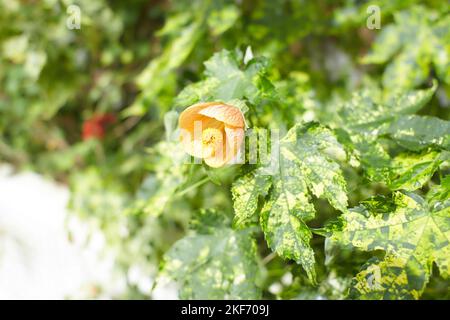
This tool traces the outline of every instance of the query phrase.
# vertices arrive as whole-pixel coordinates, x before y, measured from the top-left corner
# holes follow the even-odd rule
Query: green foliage
[[[179,296],[184,299],[256,299],[260,297],[260,291],[255,282],[259,268],[256,262],[256,245],[249,231],[235,231],[226,226],[216,217],[209,217],[217,214],[213,212],[199,214],[201,221],[194,224],[199,227],[195,234],[187,236],[175,243],[166,255],[166,264],[163,271],[183,285]],[[205,226],[210,226],[216,224],[212,230],[205,229]]]
[[[410,154],[406,160],[402,155],[392,160],[388,150],[383,147],[382,140],[388,137],[401,146],[412,151],[420,151],[426,148],[435,147],[439,149],[448,149],[448,142],[450,129],[448,122],[434,117],[420,116],[410,114],[420,110],[430,101],[437,87],[437,82],[430,89],[410,91],[404,94],[396,94],[382,101],[377,97],[376,92],[368,91],[354,94],[350,100],[342,104],[338,111],[339,119],[337,123],[340,127],[338,132],[341,139],[365,171],[368,178],[374,181],[382,181],[389,185],[392,190],[400,189],[414,190],[422,186],[421,179],[425,182],[433,175],[440,163],[437,159],[438,153],[426,153],[425,157],[437,158],[435,161],[425,161],[418,155]],[[412,166],[407,169],[403,166]]]
[[[394,16],[395,23],[383,29],[373,46],[373,51],[362,60],[366,63],[389,63],[383,75],[383,84],[385,88],[408,89],[421,84],[429,77],[431,67],[434,67],[438,76],[443,82],[450,83],[450,48],[448,44],[450,39],[450,32],[448,28],[449,20],[448,14],[440,14],[435,11],[419,6],[414,6],[410,10],[398,12]]]
[[[137,207],[145,213],[158,216],[163,212],[168,202],[170,202],[178,188],[185,181],[184,173],[186,169],[183,163],[186,159],[186,156],[176,143],[163,141],[158,144],[149,152],[149,156],[153,158],[155,165],[150,174],[145,179],[137,192],[138,199],[135,203]],[[167,156],[169,153],[171,157]]]
[[[234,5],[230,4],[223,0],[211,1],[202,1],[196,0],[189,3],[179,3],[178,11],[174,16],[167,20],[164,28],[159,31],[159,35],[168,38],[168,42],[159,56],[151,61],[147,66],[140,74],[137,79],[137,84],[142,92],[133,104],[125,112],[126,115],[144,115],[148,110],[149,104],[154,102],[156,98],[160,98],[168,90],[172,91],[176,83],[176,79],[174,71],[182,65],[189,57],[198,43],[209,30],[215,38],[219,36],[230,28],[239,16],[239,12]],[[164,110],[170,106],[170,99],[169,101],[160,103],[160,108]]]
[[[450,175],[445,176],[447,177],[442,178],[441,183],[440,185],[436,185],[432,187],[430,191],[427,195],[427,199],[429,203],[433,205],[442,206],[442,203],[445,203],[449,201],[450,197],[449,198],[450,192]]]
[[[115,255],[115,272],[124,279],[127,288],[113,298],[151,298],[154,294],[129,280],[129,270],[141,269],[151,282],[167,276],[178,283],[180,298],[221,299],[292,298],[315,299],[448,299],[450,159],[450,74],[450,23],[447,4],[440,0],[369,1],[219,0],[171,1],[37,1],[25,6],[19,0],[0,0],[0,159],[23,169],[34,169],[71,187],[70,209],[92,227],[103,230],[109,254]],[[191,163],[178,142],[178,115],[193,103],[219,101],[238,107],[245,116],[246,129],[262,139],[264,129],[280,136],[280,140],[259,140],[255,145],[260,152],[266,145],[275,157],[258,156],[258,162],[213,169],[197,163]],[[115,117],[114,123],[100,127],[101,135],[86,136],[84,132],[100,113]],[[366,26],[368,5],[379,5],[381,12],[381,30],[369,30]],[[65,27],[70,4],[81,7],[81,30],[71,30]],[[252,142],[247,136],[245,153],[248,160]]]
[[[421,109],[432,97],[437,87],[436,81],[431,89],[424,90],[420,90],[403,93],[391,98],[387,101],[378,102],[375,93],[370,91],[366,91],[355,93],[350,101],[345,103],[339,110],[339,115],[341,119],[342,126],[350,132],[371,134],[372,136],[383,133],[383,128],[393,120],[402,115],[414,113]]]
[[[260,103],[263,98],[271,93],[272,84],[265,77],[267,66],[267,59],[256,59],[249,57],[249,61],[244,61],[245,66],[241,68],[240,64],[243,62],[244,58],[240,51],[230,52],[225,50],[213,55],[210,59],[205,62],[205,73],[206,79],[186,87],[177,97],[177,104],[183,106],[190,105],[200,101],[209,101],[213,100],[222,101],[230,101],[234,99],[245,99],[251,103],[256,104]],[[263,90],[259,90],[262,86],[266,86]]]
[[[404,147],[410,150],[417,151],[429,146],[437,146],[450,151],[450,122],[433,117],[412,115],[411,116],[399,118],[397,121],[393,122],[387,131],[392,137],[395,140]]]
[[[244,226],[250,222],[255,215],[257,210],[259,197],[265,197],[267,194],[271,185],[271,178],[269,175],[265,174],[259,170],[255,170],[241,177],[234,182],[231,190],[233,197],[233,205],[235,213],[235,224],[238,226]]]
[[[347,205],[346,184],[338,165],[333,159],[333,155],[343,151],[341,146],[329,130],[316,124],[293,127],[280,142],[280,157],[269,164],[242,178],[235,183],[232,190],[235,201],[235,207],[238,224],[244,221],[255,212],[258,196],[266,194],[269,186],[269,174],[271,186],[270,194],[261,211],[261,225],[269,246],[281,256],[288,259],[292,259],[302,264],[311,280],[315,282],[314,259],[314,254],[309,244],[312,234],[306,222],[316,216],[310,193],[328,200],[332,206],[341,211],[345,211]]]
[[[334,230],[331,239],[343,245],[351,245],[359,249],[368,251],[377,250],[384,250],[386,254],[383,260],[375,259],[366,264],[360,273],[355,276],[350,294],[353,298],[376,299],[418,299],[430,277],[432,263],[435,262],[439,268],[440,275],[444,278],[448,278],[449,274],[450,256],[449,236],[450,228],[450,207],[446,205],[435,205],[431,207],[425,200],[416,194],[397,192],[393,194],[392,204],[387,205],[389,199],[377,198],[366,200],[358,207],[352,209],[341,216],[340,227],[339,231]]]
[[[439,166],[446,157],[448,158],[448,153],[429,152],[424,154],[401,154],[393,159],[391,165],[391,177],[389,185],[390,189],[394,190],[398,190],[400,189],[408,191],[413,191],[422,187],[425,183],[429,181],[433,174],[438,170]]]

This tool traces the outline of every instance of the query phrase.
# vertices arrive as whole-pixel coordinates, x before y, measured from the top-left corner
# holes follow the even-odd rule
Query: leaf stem
[[[263,258],[262,263],[264,265],[265,265],[275,258],[277,256],[276,252],[271,252],[271,253],[267,255],[267,256]]]
[[[326,237],[328,236],[330,232],[328,231],[324,228],[310,228],[311,232],[317,235],[324,236],[322,237]]]
[[[186,188],[175,194],[175,197],[180,197],[184,195],[190,191],[200,186],[209,181],[210,181],[210,177],[209,176],[204,178],[190,186]]]

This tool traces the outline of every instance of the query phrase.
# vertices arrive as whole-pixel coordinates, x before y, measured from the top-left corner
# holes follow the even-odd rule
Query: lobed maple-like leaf
[[[414,90],[401,94],[397,94],[384,101],[379,101],[371,91],[364,91],[353,95],[352,99],[341,106],[338,112],[342,129],[338,129],[339,139],[349,150],[352,155],[358,160],[358,164],[363,168],[367,177],[373,181],[383,181],[394,190],[402,188],[401,180],[406,183],[408,173],[405,169],[402,174],[399,167],[404,165],[399,163],[403,157],[392,159],[379,140],[388,136],[399,145],[413,151],[421,151],[425,148],[432,147],[442,149],[446,149],[450,139],[450,129],[449,122],[433,117],[423,117],[410,114],[419,110],[430,101],[437,87],[437,82],[434,80],[433,87],[422,90]],[[415,156],[411,154],[404,159],[415,173],[410,171],[417,179],[420,170],[424,169],[425,161],[420,159],[420,153]],[[437,168],[436,164],[429,167],[428,175],[422,175],[421,185],[416,189],[425,183],[425,177],[430,178]],[[411,190],[412,185],[416,182],[411,180],[409,185],[406,189]]]
[[[237,180],[232,189],[234,200],[237,221],[245,221],[256,212],[258,196],[265,196],[269,187],[269,191],[260,214],[260,222],[269,246],[283,258],[294,260],[303,266],[312,282],[315,282],[314,253],[309,244],[312,234],[306,222],[314,218],[315,212],[314,206],[311,201],[311,194],[321,198],[327,199],[332,206],[341,211],[345,211],[347,206],[346,183],[338,164],[332,156],[343,154],[342,148],[330,130],[315,123],[309,123],[304,125],[296,125],[281,139],[279,147],[279,157],[266,166],[261,167]]]
[[[273,86],[270,81],[266,78],[265,74],[267,70],[268,61],[263,58],[252,58],[242,67],[242,53],[238,51],[234,52],[223,50],[214,54],[210,59],[205,62],[205,79],[199,82],[187,86],[177,97],[177,104],[184,106],[193,104],[202,101],[228,101],[238,99],[246,99],[251,102],[256,104],[264,97],[274,93]]]
[[[166,254],[165,259],[164,273],[180,284],[180,299],[258,299],[262,295],[257,285],[259,267],[257,261],[256,244],[249,229],[236,231],[225,226],[219,214],[211,211],[204,211],[195,218],[196,233],[188,235],[176,242]]]
[[[417,194],[404,192],[395,192],[392,200],[380,197],[374,198],[364,202],[359,206],[342,215],[339,220],[340,227],[333,231],[330,240],[342,245],[349,245],[365,251],[382,250],[386,252],[384,259],[374,258],[367,263],[354,279],[349,297],[367,299],[418,299],[423,291],[431,275],[433,261],[438,267],[442,278],[448,278],[450,262],[450,205],[442,203],[431,205]]]

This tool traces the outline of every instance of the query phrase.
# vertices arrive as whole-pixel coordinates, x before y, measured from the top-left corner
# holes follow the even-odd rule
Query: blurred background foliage
[[[349,123],[340,107],[355,98],[356,91],[376,102],[388,101],[405,90],[431,87],[436,78],[436,92],[420,115],[448,120],[450,115],[450,19],[448,2],[440,0],[398,0],[394,1],[324,0],[311,1],[293,0],[199,0],[185,1],[149,0],[112,1],[102,0],[0,0],[0,160],[13,164],[19,169],[35,170],[70,186],[72,193],[70,205],[73,212],[104,232],[109,250],[115,253],[117,269],[127,280],[128,288],[121,298],[152,297],[151,290],[139,288],[129,276],[129,270],[138,268],[148,279],[156,279],[165,252],[192,227],[191,218],[203,208],[213,208],[231,219],[233,215],[230,187],[240,169],[212,170],[202,166],[186,166],[182,164],[183,153],[171,142],[177,125],[177,112],[197,101],[214,97],[222,100],[245,99],[249,109],[248,120],[252,126],[288,128],[301,121],[318,121],[335,129]],[[345,298],[352,277],[372,254],[356,251],[343,251],[333,262],[325,261],[324,238],[315,236],[311,242],[317,258],[318,287],[311,285],[300,265],[283,260],[270,253],[261,234],[256,233],[257,250],[250,243],[234,244],[244,250],[253,250],[260,262],[258,286],[264,298]],[[396,172],[382,172],[383,148],[377,159],[367,158],[366,170],[354,169],[350,159],[343,169],[347,181],[349,202],[352,206],[369,197],[398,189],[402,182],[385,179]],[[434,273],[424,294],[426,298],[448,298],[448,283]],[[310,224],[319,227],[337,214],[324,200],[314,199],[317,215]],[[366,27],[367,7],[374,4],[381,8],[381,30],[370,30]],[[74,3],[81,8],[81,29],[70,30],[66,25],[68,17],[67,8]],[[389,147],[390,141],[374,141],[375,148]],[[425,191],[440,180],[434,176],[424,187]],[[201,281],[205,275],[197,275],[198,279],[180,279],[189,282]],[[429,161],[439,155],[423,151]],[[213,298],[224,297],[222,292],[209,292]],[[231,257],[229,262],[245,260],[249,257]],[[220,233],[230,238],[229,229],[223,228]],[[185,287],[182,297],[193,297]],[[444,125],[441,135],[449,134]],[[191,272],[187,264],[183,272]],[[182,243],[176,249],[183,251]]]

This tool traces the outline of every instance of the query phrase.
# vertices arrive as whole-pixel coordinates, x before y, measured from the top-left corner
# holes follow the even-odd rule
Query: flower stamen
[[[223,143],[223,139],[224,139],[222,130],[215,128],[206,128],[202,133],[202,146],[203,152],[202,152],[204,157],[208,157],[213,156],[217,153],[218,149],[222,147]]]

